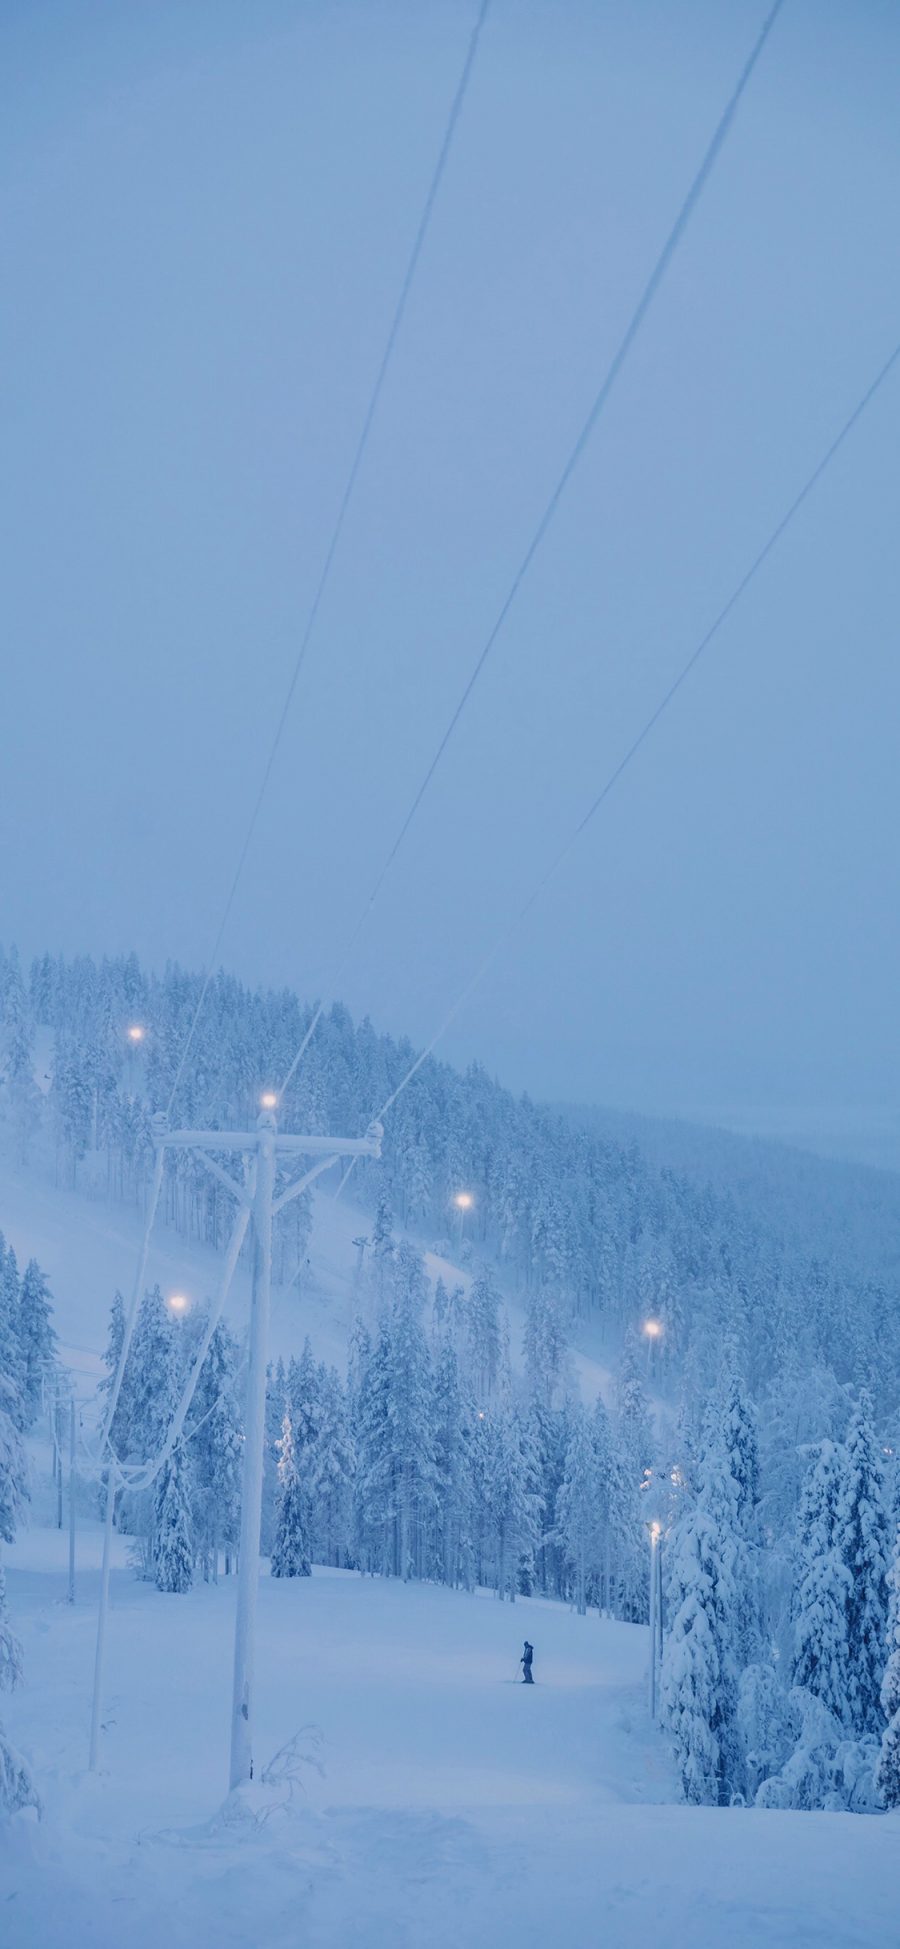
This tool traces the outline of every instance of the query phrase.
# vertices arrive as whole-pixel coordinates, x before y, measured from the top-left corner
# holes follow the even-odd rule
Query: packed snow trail
[[[11,1610],[24,1639],[27,1685],[8,1702],[9,1733],[31,1754],[47,1806],[43,1824],[19,1816],[0,1837],[0,1911],[4,1949],[120,1949],[193,1949],[207,1941],[239,1949],[295,1949],[299,1940],[318,1949],[452,1949],[590,1942],[626,1949],[664,1920],[669,1949],[745,1949],[802,1942],[845,1949],[893,1939],[898,1819],[724,1811],[678,1807],[665,1742],[648,1724],[644,1696],[645,1632],[534,1599],[503,1606],[493,1598],[333,1572],[281,1583],[263,1577],[260,1593],[259,1753],[264,1764],[304,1725],[321,1727],[324,1777],[304,1767],[302,1787],[260,1781],[221,1814],[227,1758],[233,1587],[200,1587],[183,1597],[162,1597],[120,1565],[114,1576],[108,1703],[99,1778],[84,1774],[99,1527],[87,1521],[79,1532],[79,1590],[74,1612],[65,1605],[65,1537],[52,1529],[26,1531],[8,1555]],[[524,1635],[534,1643],[538,1683],[526,1692],[516,1667]]]

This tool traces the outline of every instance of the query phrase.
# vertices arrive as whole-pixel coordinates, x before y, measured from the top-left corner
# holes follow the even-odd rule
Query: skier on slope
[[[534,1684],[532,1672],[533,1646],[526,1640],[524,1644],[524,1652],[520,1662],[523,1668],[523,1684]]]

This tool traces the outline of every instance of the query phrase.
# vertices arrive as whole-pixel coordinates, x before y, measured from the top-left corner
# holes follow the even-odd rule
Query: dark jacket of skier
[[[523,1684],[534,1684],[532,1672],[533,1646],[526,1640],[524,1646],[524,1652],[520,1662],[523,1668]]]

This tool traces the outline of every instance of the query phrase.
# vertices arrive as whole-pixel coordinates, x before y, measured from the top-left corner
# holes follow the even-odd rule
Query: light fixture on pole
[[[664,1329],[662,1321],[656,1317],[649,1317],[643,1321],[641,1331],[647,1346],[647,1358],[648,1372],[654,1367],[654,1352],[660,1345],[664,1336]]]
[[[454,1195],[453,1203],[457,1212],[458,1232],[458,1238],[460,1245],[462,1244],[466,1214],[471,1210],[474,1204],[474,1198],[472,1193],[466,1190],[461,1190]]]
[[[146,1031],[143,1025],[134,1022],[126,1028],[127,1056],[127,1086],[131,1095],[135,1094],[136,1071],[135,1067],[136,1059],[146,1035]]]

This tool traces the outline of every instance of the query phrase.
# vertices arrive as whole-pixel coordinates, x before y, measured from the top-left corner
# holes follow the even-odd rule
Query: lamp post
[[[651,1720],[655,1720],[657,1711],[657,1646],[659,1607],[659,1570],[661,1527],[659,1521],[655,1520],[648,1525],[650,1545],[649,1619],[650,1631],[649,1704]]]

